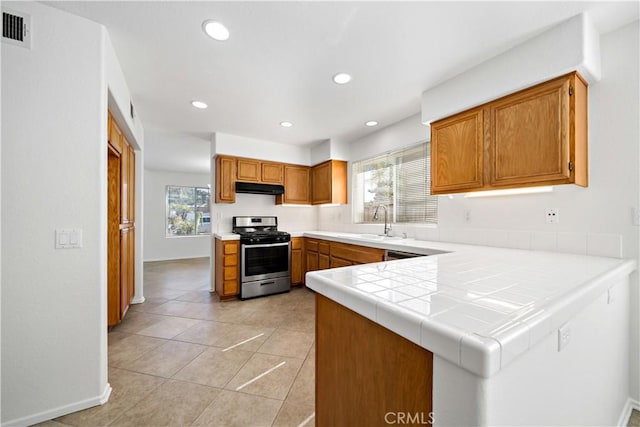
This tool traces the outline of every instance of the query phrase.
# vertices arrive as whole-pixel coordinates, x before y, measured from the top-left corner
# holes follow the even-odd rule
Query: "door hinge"
[[[572,96],[574,91],[574,89],[572,85],[570,85],[568,91],[569,96]]]
[[[569,172],[573,172],[574,168],[573,161],[569,161],[568,166],[568,168]]]

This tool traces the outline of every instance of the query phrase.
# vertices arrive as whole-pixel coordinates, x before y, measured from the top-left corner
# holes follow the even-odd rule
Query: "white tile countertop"
[[[632,260],[421,241],[410,239],[395,240],[345,233],[319,232],[304,232],[304,237],[314,237],[368,246],[437,255],[339,268],[307,273],[306,286],[463,368],[485,378],[490,377],[566,322],[615,283],[635,270],[636,262]]]

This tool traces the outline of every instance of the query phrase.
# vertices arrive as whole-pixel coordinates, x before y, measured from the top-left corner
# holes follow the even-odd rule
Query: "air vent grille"
[[[2,13],[3,17],[2,26],[2,42],[4,43],[11,44],[29,49],[31,48],[31,19],[30,15],[20,12],[15,12],[2,6]]]
[[[20,16],[10,14],[10,13],[3,12],[3,37],[20,42],[24,42],[25,31],[24,18]]]

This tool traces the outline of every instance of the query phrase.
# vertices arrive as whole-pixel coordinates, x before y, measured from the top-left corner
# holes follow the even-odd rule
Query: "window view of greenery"
[[[437,197],[430,195],[430,152],[428,143],[423,143],[416,146],[392,152],[370,159],[354,162],[352,170],[353,195],[354,205],[354,222],[359,223],[384,223],[384,210],[378,207],[383,206],[387,209],[388,223],[424,223],[433,224],[437,223]],[[377,209],[379,214],[374,218]]]
[[[166,233],[166,237],[185,236],[203,234],[210,234],[211,228],[209,206],[209,188],[203,187],[166,186],[166,198],[167,202],[166,207],[167,228]]]

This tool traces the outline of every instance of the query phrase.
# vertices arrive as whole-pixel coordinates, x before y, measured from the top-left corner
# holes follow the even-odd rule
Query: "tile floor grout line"
[[[236,344],[226,348],[221,351],[224,352],[225,352],[241,345],[251,341],[264,335],[264,332],[252,337],[247,339]]]
[[[236,388],[235,390],[238,391],[245,387],[249,385],[268,374],[274,371],[287,363],[284,361],[266,371],[247,382]]]

